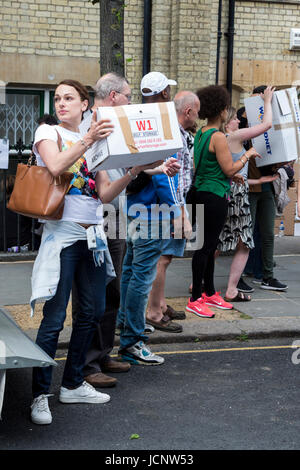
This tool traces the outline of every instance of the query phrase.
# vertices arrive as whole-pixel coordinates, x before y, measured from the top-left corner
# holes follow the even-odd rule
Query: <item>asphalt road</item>
[[[104,405],[64,405],[59,403],[58,395],[65,354],[62,350],[53,379],[53,392],[55,396],[49,399],[54,422],[49,426],[39,426],[32,424],[29,418],[29,408],[31,401],[31,369],[8,371],[5,397],[0,428],[0,450],[72,450],[138,451],[143,450],[249,450],[300,449],[300,418],[299,388],[300,350],[291,349],[293,339],[275,341],[243,341],[231,343],[220,342],[208,344],[200,343],[158,346],[152,349],[163,353],[166,360],[164,366],[148,367],[135,366],[126,374],[116,374],[120,383],[114,388],[109,390],[111,401]]]

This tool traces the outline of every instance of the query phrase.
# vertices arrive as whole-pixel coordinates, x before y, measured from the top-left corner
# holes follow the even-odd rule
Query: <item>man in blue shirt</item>
[[[157,265],[157,274],[149,298],[146,320],[146,322],[157,329],[171,333],[178,333],[182,332],[182,326],[178,323],[171,320],[182,320],[186,317],[184,311],[176,311],[169,305],[167,305],[165,297],[165,286],[167,270],[174,256],[178,257],[182,257],[184,253],[186,242],[185,238],[177,239],[172,238],[164,241],[162,253]],[[197,95],[187,90],[182,90],[175,95],[174,100],[178,120],[182,139],[183,148],[177,152],[177,157],[178,161],[181,166],[178,176],[178,185],[177,198],[182,210],[182,215],[184,218],[185,224],[189,223],[185,200],[187,193],[191,186],[193,170],[193,157],[188,146],[188,139],[190,135],[186,130],[195,126],[200,108],[200,102]]]
[[[163,238],[168,230],[170,235],[170,219],[173,219],[175,231],[181,231],[181,209],[176,196],[178,181],[178,175],[171,178],[162,173],[151,176],[144,176],[143,188],[139,187],[136,191],[131,191],[128,187],[127,198],[128,232],[127,239],[127,249],[123,264],[121,283],[121,296],[117,322],[120,329],[120,341],[119,358],[132,364],[159,365],[165,362],[163,358],[151,352],[145,343],[148,339],[144,332],[145,328],[145,313],[149,293],[156,275],[156,266],[162,252]],[[141,84],[141,90],[146,102],[165,102],[170,101],[170,85],[176,85],[176,81],[170,80],[159,72],[151,72],[143,77]]]

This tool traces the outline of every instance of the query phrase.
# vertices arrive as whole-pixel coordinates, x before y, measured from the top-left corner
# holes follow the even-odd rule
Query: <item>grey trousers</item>
[[[126,241],[122,239],[107,239],[110,253],[116,274],[116,278],[109,283],[106,288],[106,309],[97,326],[97,328],[86,356],[86,361],[84,369],[84,376],[99,372],[101,372],[101,366],[109,360],[109,355],[114,345],[116,321],[120,300],[120,281],[122,269],[122,265],[126,246]],[[72,294],[72,316],[74,321],[78,311],[79,306],[76,283],[73,283]]]

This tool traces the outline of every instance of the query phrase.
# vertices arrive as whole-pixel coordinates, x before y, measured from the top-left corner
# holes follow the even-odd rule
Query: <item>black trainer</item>
[[[254,288],[250,286],[241,278],[238,283],[237,286],[238,291],[244,293],[250,293],[254,292]]]
[[[271,278],[267,279],[263,279],[263,280],[260,287],[263,289],[269,290],[284,291],[288,288],[288,286],[278,281],[278,280],[274,278]]]

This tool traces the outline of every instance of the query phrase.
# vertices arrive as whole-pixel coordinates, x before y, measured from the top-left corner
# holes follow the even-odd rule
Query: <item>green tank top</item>
[[[223,172],[216,158],[216,154],[209,151],[209,146],[212,134],[218,129],[209,129],[203,133],[201,128],[195,136],[194,145],[194,157],[195,169],[197,167],[202,150],[203,148],[202,158],[196,175],[195,184],[197,191],[204,191],[211,192],[221,197],[228,196],[230,192],[230,180]]]

